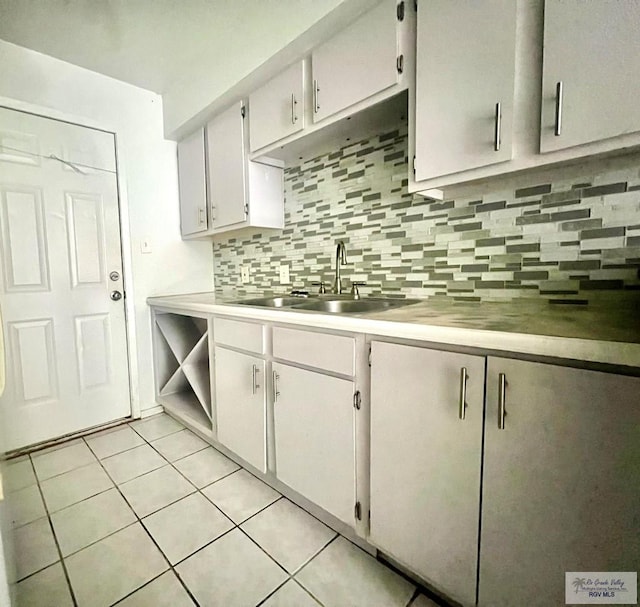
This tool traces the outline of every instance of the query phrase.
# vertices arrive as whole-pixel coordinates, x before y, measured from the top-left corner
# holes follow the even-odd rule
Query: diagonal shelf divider
[[[208,357],[208,344],[207,333],[205,333],[200,340],[189,354],[181,366],[184,373],[205,412],[210,419],[211,417],[211,396],[210,373]]]
[[[156,345],[155,352],[156,376],[159,389],[161,393],[167,383],[179,368],[180,364],[175,355],[169,346],[164,336],[157,326],[155,328]]]
[[[203,334],[199,325],[195,323],[192,317],[175,314],[161,314],[156,317],[156,322],[172,351],[179,362],[182,363],[200,340]]]

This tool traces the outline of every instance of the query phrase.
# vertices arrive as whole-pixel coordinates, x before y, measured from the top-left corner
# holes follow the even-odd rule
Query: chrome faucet
[[[341,294],[343,292],[340,269],[340,265],[344,265],[347,263],[346,254],[346,250],[345,245],[343,241],[339,241],[337,245],[336,251],[335,268],[335,277],[333,289],[333,293],[337,294]]]

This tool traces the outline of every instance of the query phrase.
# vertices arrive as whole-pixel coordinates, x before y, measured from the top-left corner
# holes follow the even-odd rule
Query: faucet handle
[[[358,287],[366,285],[366,282],[360,281],[352,281],[351,284],[351,295],[352,295],[354,299],[359,299],[360,295]]]
[[[326,294],[326,286],[325,288],[326,282],[324,281],[320,281],[316,282],[311,282],[312,286],[319,286],[319,294]]]

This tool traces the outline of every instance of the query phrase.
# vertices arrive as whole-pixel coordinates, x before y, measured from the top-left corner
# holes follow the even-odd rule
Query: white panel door
[[[636,0],[600,0],[588,2],[581,0],[546,0],[544,12],[544,41],[541,132],[541,152],[547,152],[593,142],[640,131],[640,103],[640,3]],[[561,110],[561,125],[557,128],[557,109]],[[561,101],[557,98],[559,82],[561,85]]]
[[[273,363],[275,400],[274,407],[276,463],[276,475],[283,482],[347,524],[354,525],[354,509],[356,498],[355,473],[354,382],[278,363]]]
[[[610,572],[637,571],[640,563],[640,490],[638,465],[640,461],[640,378],[529,362],[489,357],[487,372],[487,403],[485,425],[479,583],[479,605],[486,607],[545,607],[565,604],[565,572],[579,571]],[[500,374],[505,378],[504,428],[498,426]]]
[[[397,0],[383,0],[379,4],[328,41],[312,50],[312,78],[314,82],[314,108],[313,121],[317,122],[398,83],[397,58],[398,50],[397,17]]]
[[[449,596],[468,606],[475,604],[480,491],[485,361],[483,357],[373,341],[371,379],[371,505],[370,540],[376,545]],[[460,403],[465,388],[467,407],[461,412]],[[464,389],[461,379],[462,369],[467,369]]]
[[[261,471],[266,473],[266,433],[265,360],[216,346],[215,351],[215,379],[217,430],[217,437],[220,442],[246,461]]]
[[[0,109],[0,209],[1,291],[7,365],[7,388],[0,402],[2,423],[7,427],[7,449],[15,449],[131,415],[125,328],[124,299],[111,300],[110,293],[123,290],[114,135],[11,110]],[[110,278],[110,272],[118,272],[115,279]]]
[[[183,236],[199,233],[207,230],[208,225],[207,218],[206,176],[204,128],[200,128],[190,136],[179,142],[177,147],[180,206],[181,232]]]
[[[217,116],[208,123],[206,129],[208,168],[208,179],[213,230],[245,222],[248,216],[246,205],[246,168],[244,122],[242,103],[238,102]]]
[[[254,151],[303,129],[304,125],[304,61],[298,61],[251,94],[249,98],[250,121],[249,130],[251,151]]]
[[[419,4],[417,22],[416,91],[416,180],[429,179],[509,160],[512,156],[512,134],[515,64],[516,20],[516,2],[512,0],[467,0],[455,2],[448,0],[430,0]]]

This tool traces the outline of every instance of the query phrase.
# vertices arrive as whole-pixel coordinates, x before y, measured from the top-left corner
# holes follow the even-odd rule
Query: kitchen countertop
[[[211,292],[147,298],[149,305],[172,309],[283,323],[445,344],[480,348],[489,350],[568,359],[625,366],[640,367],[640,308],[634,307],[613,309],[594,306],[551,305],[544,302],[529,301],[506,303],[461,303],[430,299],[413,304],[383,311],[343,315],[239,305],[218,297]]]

